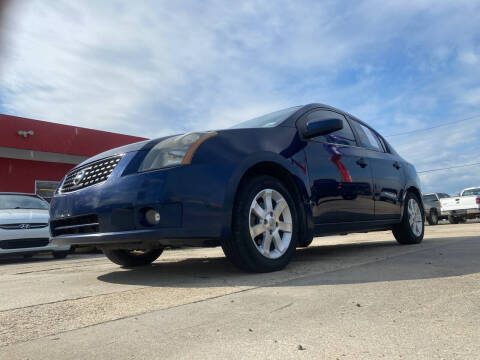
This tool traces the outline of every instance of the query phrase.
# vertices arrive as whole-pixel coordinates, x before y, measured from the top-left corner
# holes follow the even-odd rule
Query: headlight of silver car
[[[173,136],[160,142],[150,149],[143,161],[138,170],[140,172],[180,165],[185,165],[190,163],[196,150],[197,150],[201,143],[209,138],[217,135],[217,132],[192,132],[181,135]]]

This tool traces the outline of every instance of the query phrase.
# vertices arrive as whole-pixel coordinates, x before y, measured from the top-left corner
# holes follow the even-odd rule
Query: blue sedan
[[[290,262],[297,247],[307,247],[315,236],[384,230],[391,229],[399,244],[419,244],[424,236],[424,211],[418,177],[414,166],[401,158],[384,138],[369,126],[355,117],[338,109],[318,103],[285,109],[244,122],[226,130],[193,132],[127,145],[98,155],[77,166],[66,175],[52,200],[50,210],[50,229],[54,245],[98,246],[112,262],[125,267],[145,266],[156,260],[166,246],[221,246],[225,254],[236,266],[247,271],[264,272],[280,270]]]

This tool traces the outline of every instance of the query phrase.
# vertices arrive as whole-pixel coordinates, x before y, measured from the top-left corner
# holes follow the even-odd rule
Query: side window
[[[352,119],[352,123],[359,137],[361,145],[367,148],[383,152],[384,148],[380,140],[374,132],[367,127],[360,123]]]
[[[332,111],[326,110],[318,110],[310,113],[306,115],[306,122],[313,121],[332,119],[338,119],[342,120],[343,124],[343,128],[342,129],[326,135],[315,137],[314,140],[317,141],[336,144],[355,146],[356,144],[355,137],[349,124],[346,120],[344,116],[338,113]]]

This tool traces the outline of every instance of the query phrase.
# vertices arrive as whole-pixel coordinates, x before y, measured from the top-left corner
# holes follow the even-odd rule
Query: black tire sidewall
[[[103,251],[106,257],[111,261],[126,268],[133,267],[143,266],[151,264],[154,261],[163,253],[163,249],[154,249],[148,250],[143,254],[134,255],[128,250],[117,249],[119,250],[105,250]]]
[[[53,253],[53,257],[56,259],[63,259],[67,257],[70,253],[70,251],[68,250],[66,251],[54,251]]]
[[[457,218],[453,216],[449,216],[449,218],[448,219],[450,224],[458,224],[459,222],[458,218]]]
[[[258,272],[266,272],[279,270],[285,267],[290,261],[294,254],[297,245],[298,229],[298,217],[294,201],[288,190],[280,181],[273,177],[267,176],[259,176],[247,180],[240,192],[241,200],[236,204],[234,224],[234,236],[240,251],[250,260],[247,269]],[[290,210],[292,218],[292,234],[291,241],[287,250],[282,256],[276,259],[269,259],[265,257],[259,252],[251,238],[249,227],[250,215],[250,207],[256,195],[264,189],[272,189],[278,191],[286,200]]]

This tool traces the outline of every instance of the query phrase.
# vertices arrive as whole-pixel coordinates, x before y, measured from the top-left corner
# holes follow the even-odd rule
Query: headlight
[[[138,170],[139,172],[163,168],[172,166],[189,164],[191,161],[195,152],[202,142],[218,134],[215,132],[192,132],[172,137],[164,140],[155,145],[148,153],[144,159]]]

